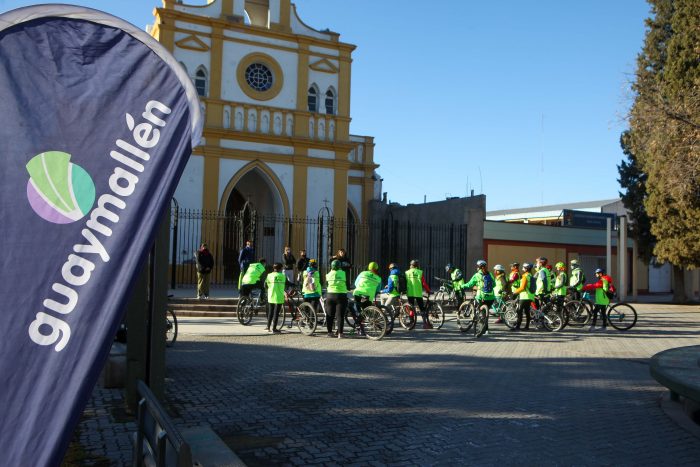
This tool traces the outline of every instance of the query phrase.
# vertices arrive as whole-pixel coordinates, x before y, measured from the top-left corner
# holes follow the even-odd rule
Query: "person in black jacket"
[[[202,243],[195,256],[197,271],[197,299],[209,299],[210,275],[214,265],[214,261],[213,256],[209,250],[206,243]]]
[[[283,272],[285,275],[288,283],[294,283],[294,268],[296,263],[296,259],[291,251],[291,247],[285,245],[284,249],[282,265],[283,263]]]
[[[301,249],[299,253],[300,257],[297,262],[297,282],[303,283],[303,276],[307,269],[309,265],[309,259],[306,255],[306,250]]]

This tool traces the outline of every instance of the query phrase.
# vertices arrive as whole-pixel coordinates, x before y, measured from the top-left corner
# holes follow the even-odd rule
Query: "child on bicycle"
[[[364,335],[364,329],[360,311],[368,306],[372,305],[376,295],[381,292],[381,279],[378,275],[379,265],[375,262],[370,262],[367,270],[360,273],[355,280],[355,288],[353,292],[355,303],[355,319],[359,326],[359,331],[358,335]]]
[[[247,268],[245,273],[242,278],[240,289],[240,297],[248,297],[253,289],[260,289],[262,292],[263,285],[265,284],[266,264],[266,259],[261,259],[256,263],[250,263]]]
[[[401,271],[396,263],[391,263],[389,266],[389,273],[387,286],[380,292],[388,295],[383,304],[383,305],[388,312],[389,319],[386,334],[390,334],[393,330],[394,320],[394,313],[391,311],[393,303],[401,293],[399,285],[400,283],[400,277]]]
[[[501,303],[504,299],[507,293],[507,285],[508,281],[506,279],[505,268],[499,264],[494,267],[494,294],[497,305]],[[499,315],[495,323],[503,323],[503,318]]]
[[[490,311],[495,299],[494,289],[495,283],[494,278],[488,270],[487,263],[485,260],[480,260],[476,262],[477,270],[470,280],[464,285],[464,288],[472,288],[476,286],[477,290],[475,298],[481,304],[485,304]],[[486,318],[484,335],[488,335],[488,313]]]
[[[602,324],[600,329],[605,330],[607,325],[606,322],[605,312],[610,302],[610,298],[608,294],[614,289],[611,277],[607,275],[605,270],[601,268],[595,269],[595,275],[598,280],[596,283],[591,284],[587,284],[583,287],[583,291],[595,291],[595,303],[593,311],[593,317],[590,329],[592,332],[595,328],[598,314],[600,314]]]
[[[415,307],[418,305],[423,321],[423,329],[432,329],[433,327],[429,320],[428,311],[423,300],[423,290],[426,290],[429,295],[431,293],[430,289],[424,277],[421,269],[419,269],[419,261],[415,259],[411,260],[409,269],[405,273],[407,285],[407,293],[409,304]]]
[[[309,302],[317,313],[318,310],[322,289],[320,276],[316,259],[309,259],[307,268],[302,274],[302,292],[304,301]]]
[[[285,288],[288,283],[287,276],[282,271],[283,267],[282,263],[273,263],[273,272],[267,275],[265,282],[267,289],[268,308],[267,309],[267,325],[265,331],[277,334],[281,332],[277,327],[279,314],[285,301]]]

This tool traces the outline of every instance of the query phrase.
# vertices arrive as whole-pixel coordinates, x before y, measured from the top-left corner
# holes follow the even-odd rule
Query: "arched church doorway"
[[[282,198],[277,188],[268,175],[258,167],[254,167],[238,178],[225,201],[224,208],[225,214],[223,251],[225,278],[237,282],[240,270],[238,262],[239,251],[248,239],[253,241],[257,259],[266,258],[269,264],[280,259],[282,254],[284,229],[282,227],[285,212]],[[238,177],[234,176],[233,181]]]

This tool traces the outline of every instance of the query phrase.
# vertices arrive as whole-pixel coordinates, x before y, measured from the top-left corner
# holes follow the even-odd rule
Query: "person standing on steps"
[[[296,264],[296,259],[293,254],[289,246],[285,246],[283,256],[283,270],[288,282],[293,284],[295,280],[294,273],[294,268]]]
[[[197,272],[197,299],[209,299],[210,281],[210,275],[214,265],[214,259],[206,243],[201,243],[200,247],[195,256]]]

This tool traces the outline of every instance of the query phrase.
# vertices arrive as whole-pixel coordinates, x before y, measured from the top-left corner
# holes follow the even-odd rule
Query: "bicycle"
[[[615,330],[624,331],[631,329],[636,323],[638,318],[636,310],[628,303],[624,302],[620,302],[613,304],[611,301],[606,307],[604,311],[606,318],[606,322],[610,324]],[[571,301],[567,306],[578,309],[584,306],[580,301]],[[586,323],[590,320],[590,315],[589,318]]]
[[[576,300],[572,299],[570,293],[566,298],[562,308],[566,325],[569,325],[573,327],[583,327],[591,321],[592,316],[593,304],[590,300],[588,292],[583,292],[581,300]]]
[[[178,327],[177,318],[173,310],[168,309],[166,315],[166,336],[165,334],[166,341],[166,346],[171,347],[175,342],[177,338],[178,332]]]
[[[254,289],[249,297],[241,297],[238,302],[237,309],[237,318],[242,325],[249,325],[252,319],[254,314],[257,316],[260,310],[265,310],[267,303],[267,299],[266,295],[262,289]]]
[[[474,297],[467,300],[460,305],[457,315],[457,322],[460,332],[467,332],[474,327],[474,334],[476,338],[480,337],[487,331],[487,322],[489,314],[489,309],[483,301]]]
[[[439,304],[443,307],[453,306],[455,308],[459,307],[460,303],[456,293],[454,289],[452,281],[442,278],[435,276],[433,277],[441,284],[435,296],[435,302]]]
[[[416,314],[413,307],[399,295],[396,299],[399,303],[392,303],[392,305],[384,308],[389,318],[398,319],[400,326],[407,330],[411,330],[415,327],[416,321]]]
[[[368,338],[374,340],[380,340],[385,336],[388,325],[386,317],[380,306],[373,304],[362,308],[358,314],[356,303],[353,296],[348,299],[348,312],[345,318],[347,323],[355,330],[359,321],[361,333]],[[368,300],[366,296],[361,298],[363,303]]]
[[[302,302],[303,298],[298,288],[292,288],[285,292],[285,302],[280,313],[278,320],[278,328],[281,329],[286,321],[288,311],[290,320],[287,327],[291,328],[295,322],[300,332],[305,335],[313,335],[317,328],[318,324],[317,313],[313,306],[307,302]]]
[[[562,330],[565,325],[565,320],[562,313],[555,304],[549,300],[547,296],[540,298],[541,308],[536,308],[534,301],[531,304],[530,313],[532,321],[547,331],[554,332]]]

